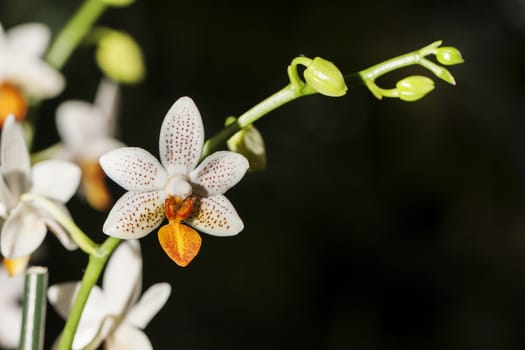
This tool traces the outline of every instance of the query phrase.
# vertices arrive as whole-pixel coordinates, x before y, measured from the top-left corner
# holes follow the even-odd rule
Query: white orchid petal
[[[114,181],[122,187],[129,191],[151,191],[161,189],[165,184],[167,180],[167,175],[166,171],[156,158],[144,149],[133,147],[123,147],[106,153],[100,157],[99,161],[105,173]]]
[[[5,80],[21,87],[27,93],[32,96],[43,98],[48,98],[53,97],[61,93],[65,86],[65,81],[61,73],[40,59],[33,57],[20,54],[12,54],[6,58],[6,67],[3,74]]]
[[[247,159],[243,156],[237,153],[226,151],[220,151],[214,153],[206,158],[190,175],[190,179],[194,185],[197,185],[194,190],[203,195],[210,196],[224,193],[233,186],[240,181],[246,172],[249,166]]]
[[[171,286],[167,283],[157,283],[150,287],[143,295],[137,304],[134,305],[126,317],[126,321],[141,329],[145,328],[151,320],[159,311],[164,305],[168,299],[171,293]]]
[[[128,324],[124,323],[123,322],[111,336],[106,339],[105,345],[105,349],[110,350],[152,350],[153,346],[144,332]]]
[[[245,226],[230,201],[224,195],[217,195],[210,197],[202,197],[195,194],[192,198],[194,201],[192,214],[184,221],[186,222],[201,232],[216,236],[230,236],[238,234]]]
[[[116,127],[116,118],[119,107],[120,95],[120,90],[118,84],[113,81],[105,78],[100,81],[95,100],[94,105],[102,111],[106,125],[107,129],[107,135],[114,135]]]
[[[2,166],[2,172],[5,178],[7,185],[13,195],[18,196],[27,190],[30,185],[30,162],[29,153],[24,138],[22,129],[19,123],[15,119],[11,114],[6,120],[2,129],[2,136],[0,142],[0,162]]]
[[[72,163],[60,160],[47,160],[34,165],[32,170],[33,174],[33,186],[31,192],[37,194],[56,200],[63,203],[67,202],[75,193],[79,185],[81,177],[81,171],[79,167]]]
[[[111,210],[103,226],[103,232],[111,236],[123,239],[137,239],[146,235],[159,226],[164,218],[164,205],[165,195],[163,191],[153,191],[151,192],[127,192],[117,201]]]
[[[17,348],[19,343],[20,335],[20,331],[22,323],[22,310],[20,306],[14,305],[1,305],[0,324],[0,348],[13,349]],[[4,287],[4,284],[1,284],[2,288]]]
[[[90,146],[89,141],[107,135],[106,122],[102,111],[87,102],[74,100],[70,100],[60,104],[56,113],[56,119],[57,129],[62,139],[68,148],[72,150],[76,153]]]
[[[7,211],[13,208],[16,206],[17,200],[9,188],[2,175],[2,171],[0,166],[0,207],[2,208],[0,211],[0,216],[3,216],[7,214]]]
[[[41,56],[47,47],[50,37],[50,32],[48,27],[40,23],[27,23],[10,28],[6,33],[7,43],[9,51],[20,53],[33,56]]]
[[[102,284],[104,292],[107,298],[111,314],[123,314],[128,307],[136,301],[134,293],[137,285],[141,286],[142,276],[142,259],[139,241],[134,240],[129,240],[120,244],[111,257],[109,261],[104,275]]]
[[[38,209],[41,217],[48,229],[48,230],[52,232],[67,250],[74,250],[78,248],[78,246],[74,240],[73,240],[68,231],[65,230],[44,207],[39,207],[37,203],[32,203],[32,205]],[[54,205],[60,210],[62,211],[65,216],[71,217],[65,205],[54,200]]]
[[[76,157],[79,161],[92,160],[96,161],[104,154],[112,150],[119,148],[125,147],[125,144],[118,140],[113,138],[107,137],[102,137],[104,138],[93,139],[89,141],[87,147],[82,148],[76,153]]]
[[[41,244],[45,237],[47,231],[46,227],[37,210],[28,205],[23,204],[19,204],[9,215],[2,228],[0,240],[1,252],[3,256],[11,259],[29,255],[35,251]]]
[[[171,175],[182,168],[187,175],[198,163],[202,150],[204,139],[204,129],[200,113],[192,99],[188,97],[181,97],[172,106],[167,113],[162,124],[159,143],[159,148],[161,161]]]

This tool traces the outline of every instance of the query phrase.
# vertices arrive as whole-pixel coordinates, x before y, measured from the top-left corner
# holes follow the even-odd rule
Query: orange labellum
[[[6,270],[10,276],[18,275],[24,271],[28,264],[29,263],[30,255],[26,255],[28,256],[23,256],[18,258],[10,259],[4,258],[3,260],[3,264]]]
[[[184,267],[188,265],[198,253],[201,246],[202,240],[199,234],[192,228],[177,221],[163,226],[159,229],[158,234],[159,241],[163,249],[170,258],[179,266]]]
[[[17,120],[22,121],[26,115],[27,109],[27,103],[23,95],[15,88],[9,84],[0,84],[0,126],[3,124],[8,115],[13,114]]]
[[[112,198],[106,182],[104,173],[98,162],[96,160],[92,161],[83,161],[79,162],[82,172],[82,188],[88,202],[96,210],[104,211],[108,209],[112,202]]]

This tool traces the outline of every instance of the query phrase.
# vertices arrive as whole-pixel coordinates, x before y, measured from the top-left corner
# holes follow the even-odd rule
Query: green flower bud
[[[304,77],[307,84],[316,91],[327,96],[337,97],[345,95],[347,87],[342,74],[338,68],[331,62],[319,57],[315,57],[310,64],[304,71]]]
[[[144,78],[145,70],[141,49],[131,36],[123,32],[112,30],[105,30],[100,37],[96,51],[96,61],[100,68],[107,76],[116,81],[127,84],[134,84],[139,82]]]
[[[453,65],[463,63],[464,61],[461,54],[459,50],[453,47],[439,47],[436,52],[436,58],[441,64],[446,65]]]
[[[263,138],[260,132],[252,125],[248,125],[240,131],[233,135],[227,142],[228,150],[239,153],[246,157],[249,162],[249,171],[259,171],[265,169],[267,161],[265,147]],[[235,117],[229,117],[226,121],[226,126],[235,121]]]
[[[109,6],[120,7],[124,7],[129,5],[135,2],[135,0],[99,0],[103,3]]]
[[[434,89],[434,81],[424,76],[410,76],[399,81],[396,86],[398,92],[398,96],[401,100],[409,102],[415,101],[423,97],[427,94]]]

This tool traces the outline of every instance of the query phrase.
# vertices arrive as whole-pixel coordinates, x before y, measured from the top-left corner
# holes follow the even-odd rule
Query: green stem
[[[22,328],[21,332],[19,350],[39,350],[43,349],[44,342],[46,306],[46,293],[48,281],[48,268],[35,266],[28,269],[25,276],[25,282],[23,300],[23,307]]]
[[[101,0],[86,0],[71,19],[64,27],[58,35],[49,50],[46,56],[46,61],[56,68],[61,69],[72,53],[91,28],[94,23],[102,14],[107,7]]]
[[[52,202],[44,197],[31,193],[26,193],[21,196],[21,201],[25,202],[30,201],[36,202],[40,206],[49,212],[50,215],[63,227],[68,231],[75,242],[85,253],[90,254],[94,253],[98,246],[76,225],[74,221]]]
[[[72,346],[73,340],[84,308],[92,288],[96,284],[109,257],[121,241],[119,238],[108,237],[103,244],[90,255],[88,264],[86,269],[79,289],[59,342],[58,350],[70,350]]]
[[[294,84],[290,84],[262,101],[244,113],[234,122],[228,125],[215,135],[206,141],[201,158],[203,159],[210,154],[237,132],[243,128],[253,123],[268,113],[289,102],[297,98],[315,93],[313,90],[299,88]]]

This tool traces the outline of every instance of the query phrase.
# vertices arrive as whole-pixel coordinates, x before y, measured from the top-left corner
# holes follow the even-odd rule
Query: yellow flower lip
[[[28,264],[30,259],[30,255],[20,257],[11,259],[5,258],[3,260],[3,264],[5,268],[9,275],[10,276],[14,276],[24,272]]]
[[[11,114],[15,116],[18,121],[22,121],[25,117],[27,112],[27,103],[26,99],[23,95],[17,88],[12,85],[7,83],[2,83],[4,84],[0,84],[0,127],[4,124],[6,118]]]

